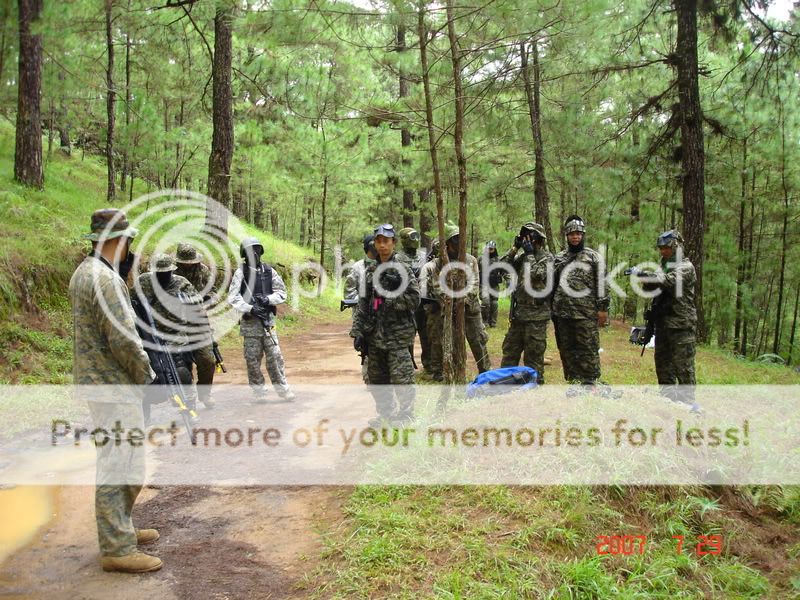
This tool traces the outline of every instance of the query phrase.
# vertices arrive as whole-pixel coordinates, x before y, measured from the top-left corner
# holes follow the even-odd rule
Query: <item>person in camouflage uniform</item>
[[[196,356],[202,357],[197,367],[198,373],[206,373],[208,369],[208,355],[211,359],[211,371],[216,368],[211,347],[212,342],[209,322],[202,300],[191,283],[187,279],[175,274],[176,268],[174,258],[167,254],[160,254],[153,257],[151,271],[140,275],[136,283],[136,288],[142,299],[146,301],[152,312],[154,321],[159,334],[165,341],[176,365],[181,382],[187,389],[187,407],[194,411],[198,397],[208,409],[213,407],[210,398],[210,386],[206,385],[198,390],[194,385],[191,368]],[[199,345],[198,351],[192,349]]]
[[[498,293],[505,277],[503,270],[492,269],[492,265],[496,264],[499,259],[495,241],[490,240],[486,244],[481,259],[480,266],[481,306],[482,317],[484,324],[488,327],[493,328],[497,325],[498,305]]]
[[[261,371],[261,362],[265,355],[268,374],[274,389],[283,400],[290,401],[296,397],[287,384],[284,369],[284,361],[275,329],[276,306],[285,302],[287,298],[286,284],[276,270],[269,265],[262,263],[263,245],[255,238],[247,238],[240,243],[240,254],[243,259],[243,266],[236,270],[232,278],[228,292],[228,302],[243,315],[240,322],[240,334],[243,338],[244,355],[247,366],[249,384],[253,390],[256,398],[256,403],[265,403],[267,394],[264,377]]]
[[[92,241],[93,251],[80,263],[69,282],[69,295],[72,308],[74,348],[73,376],[75,385],[146,386],[156,378],[136,330],[134,314],[125,280],[133,259],[129,246],[137,231],[129,227],[125,213],[117,209],[101,209],[92,214],[90,233],[83,237]],[[144,481],[144,447],[124,444],[97,445],[97,476],[95,496],[95,514],[103,570],[139,573],[161,569],[162,560],[138,551],[137,545],[156,541],[160,535],[153,529],[134,529],[131,517],[132,509]],[[134,428],[144,431],[142,397],[119,392],[106,398],[89,400],[88,404],[95,426],[110,430],[117,419],[130,431]],[[118,484],[120,480],[134,483]]]
[[[467,270],[467,285],[471,287],[465,299],[465,335],[478,369],[480,373],[491,369],[491,363],[487,349],[488,335],[482,321],[479,293],[479,275],[478,260],[473,256],[467,253],[465,262]],[[428,297],[437,302],[441,308],[443,301],[443,292],[441,288],[440,276],[443,266],[442,258],[437,258],[430,270],[426,275],[426,290]],[[451,262],[457,260],[458,253],[459,231],[458,226],[447,226],[446,231],[446,251]],[[436,352],[438,357],[441,353],[441,335],[432,339],[432,345],[438,345]],[[437,328],[440,332],[443,324],[439,324]],[[434,373],[436,380],[441,372]],[[443,318],[439,311],[439,321]]]
[[[529,222],[523,225],[512,247],[499,261],[512,265],[517,275],[517,282],[512,297],[509,328],[503,342],[501,367],[518,366],[522,356],[525,366],[533,368],[537,371],[539,384],[544,384],[544,355],[546,348],[547,324],[551,316],[550,296],[552,291],[553,277],[553,256],[543,247],[546,240],[545,231],[541,224]]]
[[[419,282],[421,269],[425,262],[425,253],[420,251],[421,238],[419,233],[411,227],[406,227],[399,231],[401,250],[398,254],[398,259],[405,262]],[[421,348],[421,362],[425,371],[430,373],[430,349],[431,345],[427,331],[426,312],[424,306],[420,303],[415,314],[415,320]]]
[[[658,382],[662,387],[662,394],[674,400],[692,403],[694,399],[693,389],[695,385],[695,352],[697,317],[695,302],[696,271],[692,263],[683,254],[683,237],[678,231],[670,230],[661,234],[657,240],[657,246],[661,255],[661,270],[653,274],[639,272],[637,275],[641,280],[644,291],[661,290],[657,301],[659,308],[656,312],[655,327],[655,365]]]
[[[196,249],[190,243],[179,243],[176,252],[176,266],[175,275],[182,277],[189,281],[198,295],[202,296],[203,303],[207,308],[215,305],[219,300],[216,292],[213,288],[214,283],[210,268],[202,262]],[[209,343],[192,351],[192,360],[197,369],[197,381],[199,396],[205,407],[209,409],[214,408],[214,403],[210,396],[216,368],[216,362],[213,351],[213,332],[209,333]]]
[[[375,401],[377,416],[369,421],[370,427],[379,428],[387,421],[393,426],[402,427],[413,420],[415,397],[413,361],[409,348],[413,344],[415,333],[414,314],[419,304],[419,289],[416,279],[408,266],[399,260],[395,251],[396,236],[392,224],[383,224],[374,230],[374,244],[379,258],[367,265],[365,276],[365,294],[359,298],[359,309],[350,332],[356,352],[366,350],[369,355],[369,372],[370,390]]]
[[[605,272],[601,256],[594,250],[584,245],[586,228],[583,220],[574,214],[566,219],[563,231],[567,241],[567,248],[555,257],[555,286],[552,309],[557,344],[562,361],[564,376],[567,381],[590,385],[598,381],[600,377],[599,342],[599,327],[607,324],[610,299],[605,292],[601,293]]]
[[[434,381],[443,381],[443,362],[441,338],[443,325],[438,301],[433,300],[428,291],[432,285],[433,274],[436,268],[436,260],[439,248],[439,240],[434,238],[428,259],[420,269],[419,283],[421,298],[421,305],[426,315],[425,322],[427,335],[430,345],[428,364],[425,370],[431,376]]]
[[[374,236],[370,234],[363,237],[363,246],[365,257],[354,263],[351,268],[346,278],[343,293],[343,299],[350,301],[358,301],[360,294],[365,293],[365,281],[366,265],[370,262],[376,260],[377,256],[373,241]],[[368,369],[369,356],[365,356],[361,365],[362,378],[365,383],[369,384]],[[354,323],[358,310],[358,304],[352,307],[352,319]]]

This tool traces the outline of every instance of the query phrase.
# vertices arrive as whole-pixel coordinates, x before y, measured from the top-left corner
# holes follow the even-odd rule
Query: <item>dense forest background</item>
[[[427,245],[444,219],[461,222],[468,251],[478,254],[489,238],[505,250],[522,222],[535,218],[552,231],[551,250],[561,248],[560,223],[573,212],[587,219],[589,246],[607,245],[608,264],[656,260],[655,237],[673,226],[685,232],[688,254],[702,272],[702,339],[751,358],[771,353],[796,363],[800,271],[798,191],[800,184],[800,119],[798,113],[800,26],[790,3],[753,0],[641,0],[425,2],[201,0],[0,1],[0,111],[17,126],[15,176],[21,182],[47,189],[42,167],[55,152],[104,155],[108,166],[108,201],[120,207],[139,194],[158,189],[185,188],[209,193],[239,217],[305,247],[328,267],[336,245],[344,246],[350,258],[360,257],[360,238],[383,220],[420,229]],[[636,302],[615,300],[612,313],[633,318]]]

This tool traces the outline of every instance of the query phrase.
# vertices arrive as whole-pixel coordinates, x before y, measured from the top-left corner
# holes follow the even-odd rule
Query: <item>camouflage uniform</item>
[[[275,329],[275,316],[271,313],[265,323],[250,313],[253,306],[242,294],[243,266],[234,272],[228,293],[228,302],[238,311],[242,313],[240,324],[240,334],[244,340],[244,356],[247,366],[249,383],[258,400],[263,400],[267,393],[264,377],[261,371],[261,362],[265,354],[267,370],[274,389],[282,398],[291,395],[284,371],[284,361]],[[270,268],[272,278],[272,292],[268,297],[269,305],[276,306],[285,302],[287,295],[285,283],[275,269],[262,263],[258,266],[260,270]]]
[[[375,401],[378,418],[407,420],[413,417],[415,397],[413,364],[409,348],[413,344],[415,333],[414,314],[419,304],[419,290],[417,282],[410,269],[393,254],[386,262],[406,272],[408,284],[397,298],[382,298],[373,285],[374,274],[381,261],[370,261],[366,268],[366,294],[359,299],[359,308],[350,335],[354,338],[362,338],[368,344],[370,390]],[[385,384],[397,386],[394,390]],[[396,402],[392,392],[396,392]]]
[[[343,295],[343,300],[358,300],[360,291],[365,279],[366,265],[367,261],[372,262],[368,258],[358,260],[353,264],[345,280]],[[362,363],[361,368],[362,379],[365,383],[369,384],[368,369],[369,359],[367,355]],[[352,307],[352,320],[354,322],[358,312],[358,305]]]
[[[543,290],[552,285],[553,255],[542,247],[538,247],[532,254],[513,248],[499,260],[513,266],[517,274],[517,284],[512,296],[512,304],[509,327],[503,342],[501,367],[518,366],[522,356],[524,365],[535,369],[539,375],[539,383],[544,383],[544,355],[546,348],[547,324],[551,316],[550,295],[544,295]],[[538,293],[536,298],[527,291],[525,283],[526,278],[528,288]]]
[[[473,284],[465,299],[465,335],[478,369],[481,373],[491,369],[491,363],[487,349],[488,335],[482,321],[479,293],[479,277],[478,260],[473,256],[467,253],[465,262],[469,271],[467,285]],[[443,296],[440,286],[439,278],[443,264],[442,258],[436,258],[430,271],[426,274],[427,290],[430,297],[438,302],[441,308],[443,301]],[[438,336],[432,338],[432,345],[439,345],[436,351],[437,356],[441,356],[441,329],[444,323],[440,323]],[[442,318],[440,313],[439,320],[441,322]]]
[[[485,250],[480,262],[481,305],[482,319],[487,327],[495,327],[497,323],[498,309],[498,301],[497,292],[499,291],[504,278],[503,272],[498,270],[492,270],[491,266],[497,263],[499,259],[496,251],[493,253],[488,250],[497,248],[487,244],[487,249]],[[491,289],[495,293],[490,293]]]
[[[430,342],[430,353],[426,370],[433,375],[435,380],[442,378],[443,364],[442,347],[441,338],[443,325],[441,315],[441,308],[437,302],[421,302],[421,306],[426,316],[425,321],[427,337]],[[431,298],[429,292],[432,275],[436,267],[436,259],[431,259],[422,266],[419,279],[420,293],[422,298]]]
[[[135,318],[125,282],[108,262],[98,254],[86,257],[77,268],[70,281],[69,292],[73,318],[74,354],[73,372],[75,385],[147,385],[156,378],[135,328]],[[142,487],[140,483],[119,485],[120,480],[144,482],[145,457],[144,448],[125,443],[118,445],[108,443],[97,447],[97,474],[95,505],[99,544],[102,556],[125,556],[136,551],[137,539],[131,516],[133,505]],[[128,429],[137,427],[144,431],[142,398],[123,394],[108,394],[114,396],[88,402],[95,426],[109,429],[117,419]],[[104,217],[95,218],[98,213],[125,214],[113,209],[95,212],[92,221],[92,233],[84,237],[95,240],[121,236],[134,237],[135,230],[126,229],[126,221],[109,236],[101,236],[102,226],[98,224]]]
[[[410,227],[402,229],[399,233],[402,251],[397,253],[397,258],[409,267],[419,283],[419,279],[422,267],[426,261],[424,255],[420,250],[420,237],[417,231]],[[415,313],[415,321],[421,349],[421,360],[424,370],[431,373],[431,342],[428,335],[427,318],[427,313],[424,306],[420,304]]]
[[[555,257],[556,286],[552,306],[557,344],[563,365],[564,376],[567,382],[593,383],[600,378],[598,311],[608,311],[610,300],[607,294],[598,295],[598,282],[605,278],[605,274],[600,255],[591,248],[585,247],[578,252],[571,252],[569,247]],[[572,297],[565,292],[561,285],[567,286],[579,294],[589,290],[585,297]]]

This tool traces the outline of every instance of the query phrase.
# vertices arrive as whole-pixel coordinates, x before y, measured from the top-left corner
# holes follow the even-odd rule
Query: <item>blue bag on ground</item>
[[[466,398],[471,398],[506,393],[513,391],[537,388],[538,373],[534,368],[523,366],[507,367],[490,370],[480,374],[467,386]]]

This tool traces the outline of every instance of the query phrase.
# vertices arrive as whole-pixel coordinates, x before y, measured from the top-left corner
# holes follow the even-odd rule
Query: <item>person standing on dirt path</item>
[[[134,257],[128,248],[137,231],[130,227],[124,211],[109,208],[95,211],[91,218],[90,233],[83,236],[92,242],[92,251],[75,270],[69,283],[69,295],[72,308],[74,344],[74,384],[90,386],[114,386],[113,391],[94,393],[88,403],[95,426],[110,430],[118,420],[129,432],[136,428],[144,432],[143,393],[139,394],[138,387],[150,384],[156,377],[136,330],[135,319],[126,282]],[[145,449],[132,443],[97,445],[97,475],[95,495],[95,515],[103,570],[133,573],[157,571],[163,566],[159,558],[138,551],[137,545],[155,542],[160,536],[155,529],[135,529],[131,517],[132,508],[144,482]]]
[[[599,337],[599,327],[607,325],[610,298],[601,287],[606,275],[601,255],[584,244],[586,229],[583,219],[575,214],[565,220],[563,230],[568,247],[557,255],[554,262],[555,282],[552,311],[557,343],[562,362],[565,381],[592,386],[600,379]]]
[[[240,255],[243,259],[243,265],[236,270],[232,278],[228,292],[228,303],[241,313],[240,334],[243,338],[244,356],[247,365],[248,381],[254,393],[256,403],[262,404],[267,402],[267,391],[263,374],[261,370],[261,362],[265,355],[267,369],[273,388],[283,401],[291,401],[295,399],[295,395],[290,389],[285,376],[284,361],[275,330],[276,307],[286,301],[287,293],[284,281],[275,269],[260,260],[265,250],[259,239],[250,237],[243,240],[240,245]]]
[[[378,255],[377,260],[367,265],[365,276],[365,295],[359,298],[359,309],[350,333],[355,350],[368,352],[370,389],[376,404],[377,416],[369,421],[370,427],[379,428],[387,422],[394,427],[402,427],[413,421],[415,398],[413,358],[408,348],[413,344],[415,333],[414,315],[419,303],[419,290],[417,282],[410,268],[398,259],[395,251],[396,237],[392,224],[384,224],[374,229],[374,244]]]
[[[537,371],[539,384],[544,384],[544,354],[546,349],[547,325],[551,315],[550,298],[552,294],[553,276],[553,256],[544,246],[546,240],[545,229],[538,223],[528,222],[521,227],[512,247],[499,261],[512,265],[517,275],[516,285],[512,295],[511,308],[509,318],[509,327],[503,342],[501,367],[518,366],[522,356],[524,365]]]
[[[355,262],[352,266],[346,278],[343,293],[343,299],[349,301],[358,301],[359,297],[365,293],[365,279],[366,267],[368,263],[377,259],[377,254],[373,242],[374,236],[370,234],[363,237],[362,243],[365,257]],[[362,380],[367,384],[369,383],[368,370],[368,356],[364,356],[361,366]],[[358,310],[357,303],[352,309],[352,319],[354,323]]]

